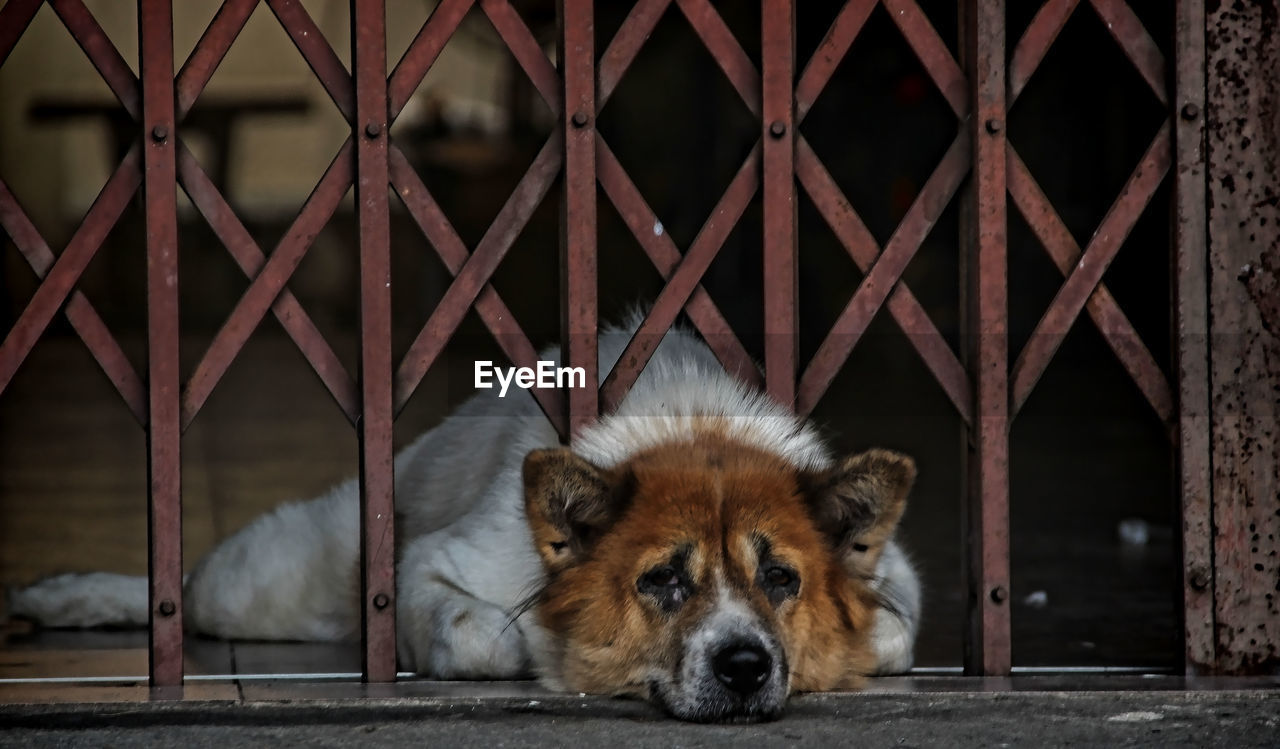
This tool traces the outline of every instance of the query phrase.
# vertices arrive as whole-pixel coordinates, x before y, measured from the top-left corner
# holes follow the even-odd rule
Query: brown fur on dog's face
[[[903,510],[915,468],[910,458],[879,449],[848,459],[823,474],[802,473],[775,455],[715,436],[693,442],[659,446],[605,471],[564,449],[534,451],[526,458],[524,472],[527,516],[548,578],[536,612],[555,643],[556,679],[570,691],[647,696],[680,718],[701,720],[778,715],[790,690],[806,691],[856,687],[875,665],[869,639],[877,599],[865,583]]]

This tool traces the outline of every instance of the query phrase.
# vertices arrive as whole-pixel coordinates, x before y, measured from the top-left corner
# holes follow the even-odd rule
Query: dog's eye
[[[799,574],[792,568],[777,563],[773,563],[761,567],[757,573],[757,584],[762,588],[770,602],[775,606],[781,605],[783,601],[798,596],[800,584]]]
[[[852,546],[853,551],[859,553],[863,553],[867,552],[869,547],[865,544],[855,543]]]
[[[647,572],[640,577],[637,584],[638,592],[655,600],[661,609],[669,613],[679,609],[688,599],[692,591],[692,587],[682,571],[670,565],[663,565]]]
[[[644,586],[657,589],[679,587],[682,583],[679,572],[670,566],[663,566],[650,571],[646,573],[642,581]]]
[[[794,574],[789,570],[780,566],[774,566],[765,571],[765,581],[770,585],[774,587],[785,587],[791,584],[795,578]]]

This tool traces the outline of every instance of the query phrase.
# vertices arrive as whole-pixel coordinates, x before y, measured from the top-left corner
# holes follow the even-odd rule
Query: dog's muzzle
[[[763,632],[744,632],[739,630],[728,634],[705,632],[690,643],[679,671],[670,682],[664,680],[651,683],[651,697],[675,717],[698,722],[753,721],[774,719],[781,714],[788,694],[788,672],[785,655],[774,638]]]

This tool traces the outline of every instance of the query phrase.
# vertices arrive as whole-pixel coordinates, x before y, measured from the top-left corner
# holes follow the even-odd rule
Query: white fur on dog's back
[[[354,481],[347,481],[316,500],[286,504],[256,519],[249,526],[222,542],[201,560],[188,579],[184,592],[186,627],[200,632],[232,639],[340,640],[353,637],[359,632],[358,606],[359,584],[355,562],[359,549],[358,503],[350,500],[358,491]]]
[[[9,614],[38,621],[50,626],[73,627],[124,626],[142,626],[148,622],[148,578],[101,572],[64,574],[48,578],[29,588],[9,592],[7,606]]]

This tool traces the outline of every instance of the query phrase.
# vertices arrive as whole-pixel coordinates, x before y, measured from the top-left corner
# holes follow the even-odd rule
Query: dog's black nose
[[[731,690],[745,696],[757,691],[767,682],[772,666],[770,655],[762,648],[753,644],[735,644],[724,648],[714,655],[712,666],[716,677]]]

